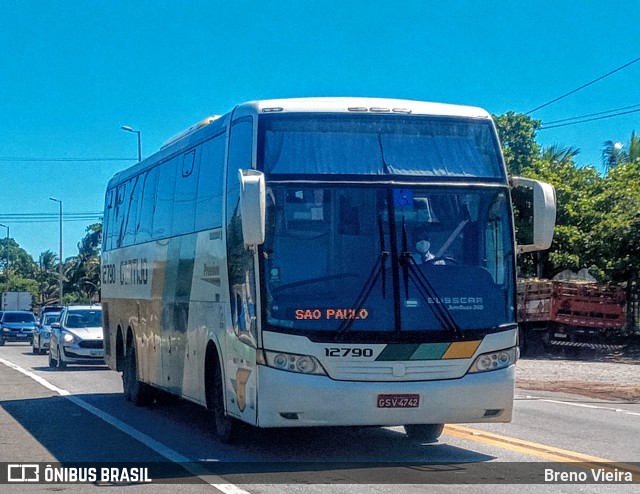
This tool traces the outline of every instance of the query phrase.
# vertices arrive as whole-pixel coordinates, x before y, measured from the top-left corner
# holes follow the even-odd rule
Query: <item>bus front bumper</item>
[[[432,381],[394,382],[360,382],[336,381],[324,376],[297,374],[259,365],[258,427],[351,426],[394,426],[410,424],[422,424],[510,422],[512,415],[515,380],[515,366],[496,371],[466,375],[459,379]],[[378,408],[380,395],[419,395],[418,407],[409,408]]]

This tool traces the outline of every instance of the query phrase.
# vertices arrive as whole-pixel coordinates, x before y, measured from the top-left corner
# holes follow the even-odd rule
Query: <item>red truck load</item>
[[[538,279],[518,279],[518,321],[521,329],[520,336],[522,353],[541,342],[545,345],[554,345],[578,348],[605,349],[617,349],[623,346],[614,343],[625,324],[625,294],[623,288],[586,282],[575,282]]]

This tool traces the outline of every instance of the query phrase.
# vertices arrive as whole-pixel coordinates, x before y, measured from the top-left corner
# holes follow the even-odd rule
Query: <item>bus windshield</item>
[[[263,263],[267,302],[266,314],[269,327],[295,331],[404,333],[411,332],[443,332],[493,328],[514,321],[512,285],[509,281],[513,275],[513,240],[506,189],[496,187],[406,186],[314,186],[272,183],[267,190],[267,238],[263,248]]]
[[[271,176],[278,175],[355,175],[379,176],[402,175],[429,177],[504,179],[504,168],[501,162],[499,147],[491,121],[486,119],[392,115],[306,115],[274,115],[261,115],[260,126],[260,151],[265,173]]]

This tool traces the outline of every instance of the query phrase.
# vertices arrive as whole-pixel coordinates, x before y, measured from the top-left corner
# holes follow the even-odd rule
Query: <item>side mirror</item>
[[[532,198],[529,202],[531,207],[531,216],[530,220],[533,222],[532,233],[532,244],[517,245],[517,252],[522,253],[531,252],[549,249],[551,245],[553,237],[556,218],[556,199],[555,190],[553,186],[547,183],[531,179],[519,177],[512,177],[511,181],[513,188],[520,188],[531,189],[532,193]]]
[[[239,170],[240,188],[240,209],[242,221],[242,231],[245,246],[255,246],[263,244],[265,239],[266,195],[265,179],[263,173],[255,170]]]
[[[61,328],[61,326],[59,322],[55,322],[51,324],[51,328],[53,329],[57,329]]]

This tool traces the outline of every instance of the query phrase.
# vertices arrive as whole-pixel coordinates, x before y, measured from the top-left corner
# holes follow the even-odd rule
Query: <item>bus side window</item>
[[[141,184],[142,193],[139,207],[138,222],[136,228],[136,243],[143,243],[152,240],[152,228],[156,196],[156,191],[158,179],[159,167],[155,167],[145,172],[141,178],[142,186]]]
[[[180,235],[193,231],[194,227],[198,179],[200,163],[200,153],[198,148],[189,151],[180,157],[178,159],[173,211],[172,232],[173,235]]]
[[[488,219],[485,232],[485,240],[486,252],[493,255],[486,255],[486,267],[491,274],[496,284],[504,284],[506,275],[505,271],[504,256],[506,255],[505,246],[505,231],[503,217],[505,215],[506,201],[504,194],[499,193],[489,207],[488,214]]]
[[[103,229],[103,250],[107,251],[113,248],[112,234],[113,236],[114,207],[114,199],[115,193],[113,188],[107,192],[107,195],[105,201],[105,213]]]
[[[129,203],[131,195],[132,181],[130,181],[119,185],[117,189],[117,198],[115,212],[115,219],[116,217],[114,233],[115,247],[120,247],[123,245],[124,233],[128,211]]]
[[[170,236],[172,230],[173,212],[173,207],[175,188],[176,170],[178,158],[174,158],[161,165],[159,173],[162,178],[158,184],[156,199],[156,207],[153,220],[153,239],[161,239]]]
[[[200,164],[200,172],[198,177],[197,194],[195,213],[195,230],[199,231],[222,226],[222,219],[223,203],[222,205],[225,143],[227,135],[223,133],[204,143],[201,153]]]
[[[124,230],[122,242],[123,247],[135,244],[135,238],[137,221],[140,198],[142,190],[141,183],[141,177],[138,175],[128,183],[134,184],[131,187],[132,191],[128,198],[126,218],[124,224]]]

